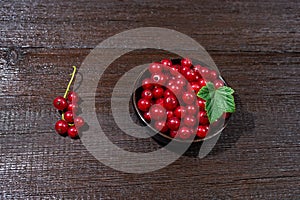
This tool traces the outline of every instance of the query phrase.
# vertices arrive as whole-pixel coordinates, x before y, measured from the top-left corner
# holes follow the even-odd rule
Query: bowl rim
[[[229,118],[225,119],[225,122],[220,129],[219,129],[214,133],[206,137],[202,138],[195,139],[195,138],[191,140],[191,139],[184,140],[176,138],[173,138],[165,134],[158,131],[147,122],[144,118],[140,110],[138,109],[136,99],[137,101],[137,92],[139,88],[138,89],[137,85],[146,71],[149,69],[147,68],[146,68],[139,74],[134,84],[134,89],[132,97],[132,101],[134,109],[138,115],[140,120],[150,129],[161,136],[169,140],[174,140],[181,143],[185,143],[189,142],[196,143],[205,141],[210,139],[220,134],[224,130],[228,123],[231,117],[232,113],[230,114]],[[220,74],[218,78],[222,80],[225,84],[225,85],[229,85],[227,83],[221,75]],[[208,67],[209,69],[208,65],[203,64],[203,66]],[[173,59],[171,60],[173,63],[173,60],[179,60],[177,59]],[[152,137],[155,136],[154,134]]]

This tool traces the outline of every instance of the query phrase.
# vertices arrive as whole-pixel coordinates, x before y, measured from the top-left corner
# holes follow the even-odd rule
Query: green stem
[[[71,75],[71,78],[68,84],[67,88],[63,97],[66,98],[68,93],[70,89],[70,87],[72,83],[75,76],[76,70],[76,66],[73,66],[73,71]]]
[[[66,98],[68,94],[68,93],[70,90],[71,85],[75,76],[77,68],[76,70],[76,66],[73,66],[73,71],[71,75],[71,78],[68,84],[67,88],[63,97]],[[64,119],[64,113],[63,111],[61,118],[63,121]],[[75,124],[70,124],[68,125],[72,126]]]
[[[62,120],[66,120],[64,118],[64,113],[63,111],[61,118]],[[69,126],[74,126],[74,123],[68,123]]]

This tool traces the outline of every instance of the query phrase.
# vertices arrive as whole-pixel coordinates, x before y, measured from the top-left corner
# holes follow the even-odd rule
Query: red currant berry
[[[230,113],[223,113],[222,118],[224,119],[228,119],[230,117]]]
[[[160,132],[163,133],[167,132],[168,130],[168,128],[165,122],[163,121],[156,121],[154,125],[155,129]]]
[[[197,102],[199,107],[199,110],[204,111],[205,109],[205,100],[201,99],[202,98],[197,98]]]
[[[207,113],[204,111],[200,111],[198,115],[199,119],[199,124],[204,125],[209,124],[209,119],[208,121]]]
[[[182,139],[186,139],[190,138],[191,134],[191,132],[189,128],[187,127],[181,127],[177,132],[180,138]]]
[[[192,81],[191,86],[195,93],[198,93],[201,88],[200,84],[197,82],[193,82]]]
[[[190,115],[196,116],[197,111],[196,107],[192,105],[189,105],[185,108],[187,108],[187,113]]]
[[[166,110],[161,106],[157,104],[156,104],[152,106],[151,105],[150,111],[150,115],[151,119],[158,120],[166,118]]]
[[[184,120],[184,124],[189,127],[192,127],[196,125],[196,118],[194,116],[190,115],[189,115],[185,117]]]
[[[168,81],[166,85],[167,88],[171,87],[171,86],[176,84],[176,81],[171,79],[171,80]]]
[[[142,85],[143,89],[150,89],[150,91],[153,87],[153,86],[152,82],[150,78],[147,78],[143,80]]]
[[[190,71],[190,68],[186,67],[182,67],[180,70],[180,73],[184,76],[186,76],[187,72]]]
[[[203,67],[200,65],[194,65],[194,68],[193,66],[194,71],[199,73],[200,74]]]
[[[77,112],[78,108],[77,104],[75,104],[71,103],[70,105],[69,103],[67,110],[72,112],[75,113]]]
[[[174,115],[173,111],[169,110],[166,111],[167,115],[167,119],[169,119],[173,117],[174,117]]]
[[[151,91],[152,90],[147,89],[145,90],[143,90],[141,96],[141,97],[145,99],[150,100],[152,99],[153,95]]]
[[[74,123],[76,127],[76,128],[80,128],[80,127],[84,126],[85,123],[83,118],[78,116],[74,118]]]
[[[165,74],[160,73],[158,74],[153,74],[151,77],[152,82],[159,85],[164,85],[167,81],[167,76],[163,75]]]
[[[188,93],[195,94],[196,96],[195,92],[191,86],[191,84],[189,81],[184,91]]]
[[[160,87],[157,87],[152,90],[152,94],[155,99],[159,99],[159,98],[163,97],[164,91],[164,89]]]
[[[182,106],[178,106],[174,111],[174,115],[178,118],[184,118],[186,116],[187,112],[186,108]]]
[[[78,102],[79,98],[77,93],[72,91],[73,92],[69,92],[67,98],[69,102],[76,103]]]
[[[192,61],[188,58],[183,58],[181,61],[181,65],[184,67],[188,67],[188,68],[192,66]]]
[[[201,78],[202,79],[199,79],[200,90],[203,86],[206,86],[206,81],[205,80]]]
[[[177,98],[173,96],[169,96],[165,98],[164,99],[164,107],[168,110],[173,110],[177,107],[178,103],[177,99],[175,99]]]
[[[64,117],[65,121],[69,123],[73,123],[74,122],[73,113],[70,111],[68,111],[64,113]]]
[[[142,98],[142,99],[139,100],[137,105],[139,109],[140,110],[144,112],[148,111],[151,106],[151,102],[147,99]]]
[[[161,64],[157,63],[152,63],[151,65],[150,63],[149,69],[150,73],[154,74],[157,73],[161,73],[162,72],[162,68]]]
[[[176,96],[180,96],[180,95],[182,91],[182,87],[181,87],[177,85],[172,85],[169,87],[167,88],[170,89],[174,95],[175,94]]]
[[[184,76],[183,75],[179,73],[180,74],[178,74],[175,76],[176,80],[179,79],[186,80]]]
[[[208,126],[198,126],[197,131],[197,136],[201,138],[204,138],[207,134],[208,130]]]
[[[170,133],[170,137],[175,138],[179,135],[176,134],[179,132],[175,131],[172,131],[171,129]]]
[[[170,68],[169,72],[170,70],[170,72],[173,76],[177,76],[177,75],[180,71],[181,66],[179,65],[172,65]]]
[[[176,79],[176,85],[177,85],[182,88],[187,84],[187,81],[184,79]]]
[[[216,89],[220,88],[220,87],[224,86],[224,82],[220,80],[217,80],[213,82]]]
[[[151,121],[150,112],[146,112],[143,114],[143,118],[148,122],[150,122]]]
[[[190,71],[187,71],[184,75],[186,79],[190,82],[193,82],[195,80],[196,76],[195,72],[192,70],[188,70]]]
[[[173,117],[167,120],[167,125],[170,130],[177,131],[179,129],[180,125],[180,121],[177,117]]]
[[[219,130],[224,124],[224,119],[219,119],[221,118],[218,119],[212,123],[211,123],[209,127],[211,128],[209,129],[215,130]]]
[[[68,107],[68,103],[67,103],[66,99],[60,96],[58,97],[56,97],[53,102],[54,107],[59,110],[63,110],[67,108]]]
[[[167,89],[164,91],[164,95],[163,95],[165,98],[169,96],[175,96],[173,92],[169,89]]]
[[[197,125],[195,125],[195,127],[190,128],[190,132],[192,136],[193,134],[195,136],[197,132]]]
[[[75,126],[71,126],[70,128],[69,126],[68,133],[69,137],[73,138],[77,138],[78,136],[78,132],[76,127]]]
[[[183,93],[182,98],[183,102],[187,104],[188,105],[193,104],[196,98],[195,94],[188,92],[184,92],[184,95]]]
[[[218,73],[214,70],[209,70],[209,75],[210,81],[213,81],[217,79],[218,77]]]
[[[205,67],[202,67],[199,73],[200,73],[201,76],[205,78],[208,78],[209,74],[209,70]]]
[[[163,107],[164,101],[164,99],[162,98],[160,98],[156,100],[155,103],[156,104],[157,104]]]
[[[166,66],[170,67],[172,64],[171,60],[167,59],[163,59],[161,62],[161,64],[165,65]]]
[[[57,133],[61,135],[65,134],[68,130],[68,124],[67,122],[63,120],[58,120],[60,121],[57,121],[55,125],[55,129],[57,132]]]
[[[201,79],[199,78],[202,78],[200,74],[197,72],[195,72],[195,82],[197,82]]]

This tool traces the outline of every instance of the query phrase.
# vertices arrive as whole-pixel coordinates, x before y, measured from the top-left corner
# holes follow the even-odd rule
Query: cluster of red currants
[[[73,71],[71,80],[70,80],[64,96],[59,96],[54,99],[53,104],[56,109],[60,111],[61,115],[61,119],[56,122],[55,127],[55,129],[59,135],[67,135],[72,138],[78,138],[78,129],[82,127],[85,123],[83,118],[79,116],[76,116],[79,107],[78,106],[79,97],[77,93],[73,91],[69,92],[70,87],[76,72],[76,68],[77,67],[73,66],[74,70]]]
[[[57,121],[55,125],[55,130],[56,130],[58,134],[63,135],[67,134],[72,138],[77,138],[78,136],[78,128],[82,127],[85,123],[82,117],[78,116],[75,116],[78,109],[78,95],[74,92],[69,92],[67,96],[67,98],[65,98],[61,96],[55,98],[53,102],[54,107],[60,111],[62,112],[62,119]]]
[[[206,85],[207,80],[214,83],[215,89],[224,86],[224,82],[220,80],[217,72],[209,69],[200,65],[193,66],[191,60],[187,58],[183,58],[179,64],[173,64],[171,60],[167,59],[162,60],[160,63],[153,63],[148,67],[149,76],[143,79],[142,84],[142,92],[137,102],[137,107],[142,113],[144,119],[153,126],[156,130],[173,138],[188,139],[196,136],[199,138],[204,138],[207,134],[209,127],[209,122],[205,108],[205,101],[197,96],[196,95],[201,88]]]

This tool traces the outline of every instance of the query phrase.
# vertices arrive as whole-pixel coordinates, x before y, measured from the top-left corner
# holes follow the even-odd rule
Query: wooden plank
[[[216,1],[188,2],[183,0],[177,1],[141,1],[137,2],[115,1],[91,1],[47,1],[31,3],[26,1],[22,2],[0,1],[0,28],[1,32],[0,43],[2,47],[38,47],[61,48],[92,48],[105,39],[124,30],[141,27],[156,26],[174,29],[190,36],[195,39],[207,49],[217,51],[246,51],[299,52],[299,13],[300,1],[266,1],[262,2],[252,1],[246,2],[240,1],[224,2],[220,0]]]
[[[9,64],[1,69],[1,74],[8,80],[1,82],[2,94],[0,98],[1,108],[0,126],[1,166],[2,182],[9,180],[9,184],[1,184],[2,197],[24,197],[50,196],[70,198],[75,196],[85,198],[91,196],[109,198],[130,197],[133,193],[140,198],[158,197],[163,198],[173,198],[196,197],[225,199],[236,198],[292,198],[299,194],[299,142],[298,123],[292,123],[299,115],[297,108],[300,99],[297,81],[299,77],[299,59],[298,54],[263,53],[258,54],[248,53],[213,53],[212,55],[226,79],[236,90],[239,96],[238,101],[240,108],[209,157],[202,160],[184,156],[167,168],[139,176],[121,173],[104,166],[91,156],[80,141],[60,137],[54,133],[53,126],[58,117],[57,113],[52,107],[52,99],[64,91],[72,64],[78,65],[90,51],[82,49],[67,50],[61,49],[27,49],[20,49],[18,53],[21,59],[14,65]],[[127,70],[141,62],[146,62],[154,58],[160,59],[162,52],[154,51],[138,51],[126,55],[110,66],[102,80],[96,105],[100,122],[112,141],[116,142],[121,148],[132,151],[150,152],[160,147],[152,139],[138,140],[123,134],[115,127],[109,111],[109,93],[120,76]],[[289,90],[279,83],[287,81]],[[275,115],[270,116],[269,113],[281,113],[280,117]],[[2,55],[6,54],[11,50],[2,50]],[[288,66],[290,71],[284,74]]]
[[[247,199],[299,199],[300,189],[299,119],[300,91],[299,87],[300,73],[299,35],[300,31],[299,1],[202,1],[140,1],[136,2],[116,1],[50,1],[36,2],[28,1],[16,2],[3,0],[0,4],[0,199],[31,199],[42,198],[75,199]],[[122,31],[143,26],[159,26],[177,30],[192,37],[208,50],[228,83],[236,90],[238,110],[209,156],[203,159],[192,156],[198,152],[190,151],[168,167],[146,174],[129,174],[113,170],[96,160],[86,149],[80,140],[75,140],[58,136],[53,129],[54,124],[59,117],[52,105],[52,100],[57,96],[63,94],[73,65],[80,66],[84,59],[95,46],[106,38]],[[116,61],[107,69],[103,78],[99,80],[96,103],[96,108],[98,119],[109,138],[121,148],[129,151],[142,152],[153,151],[161,147],[152,139],[136,139],[121,132],[115,124],[110,112],[110,96],[115,83],[125,72],[135,66],[175,55],[157,50],[138,50],[125,55]]]

